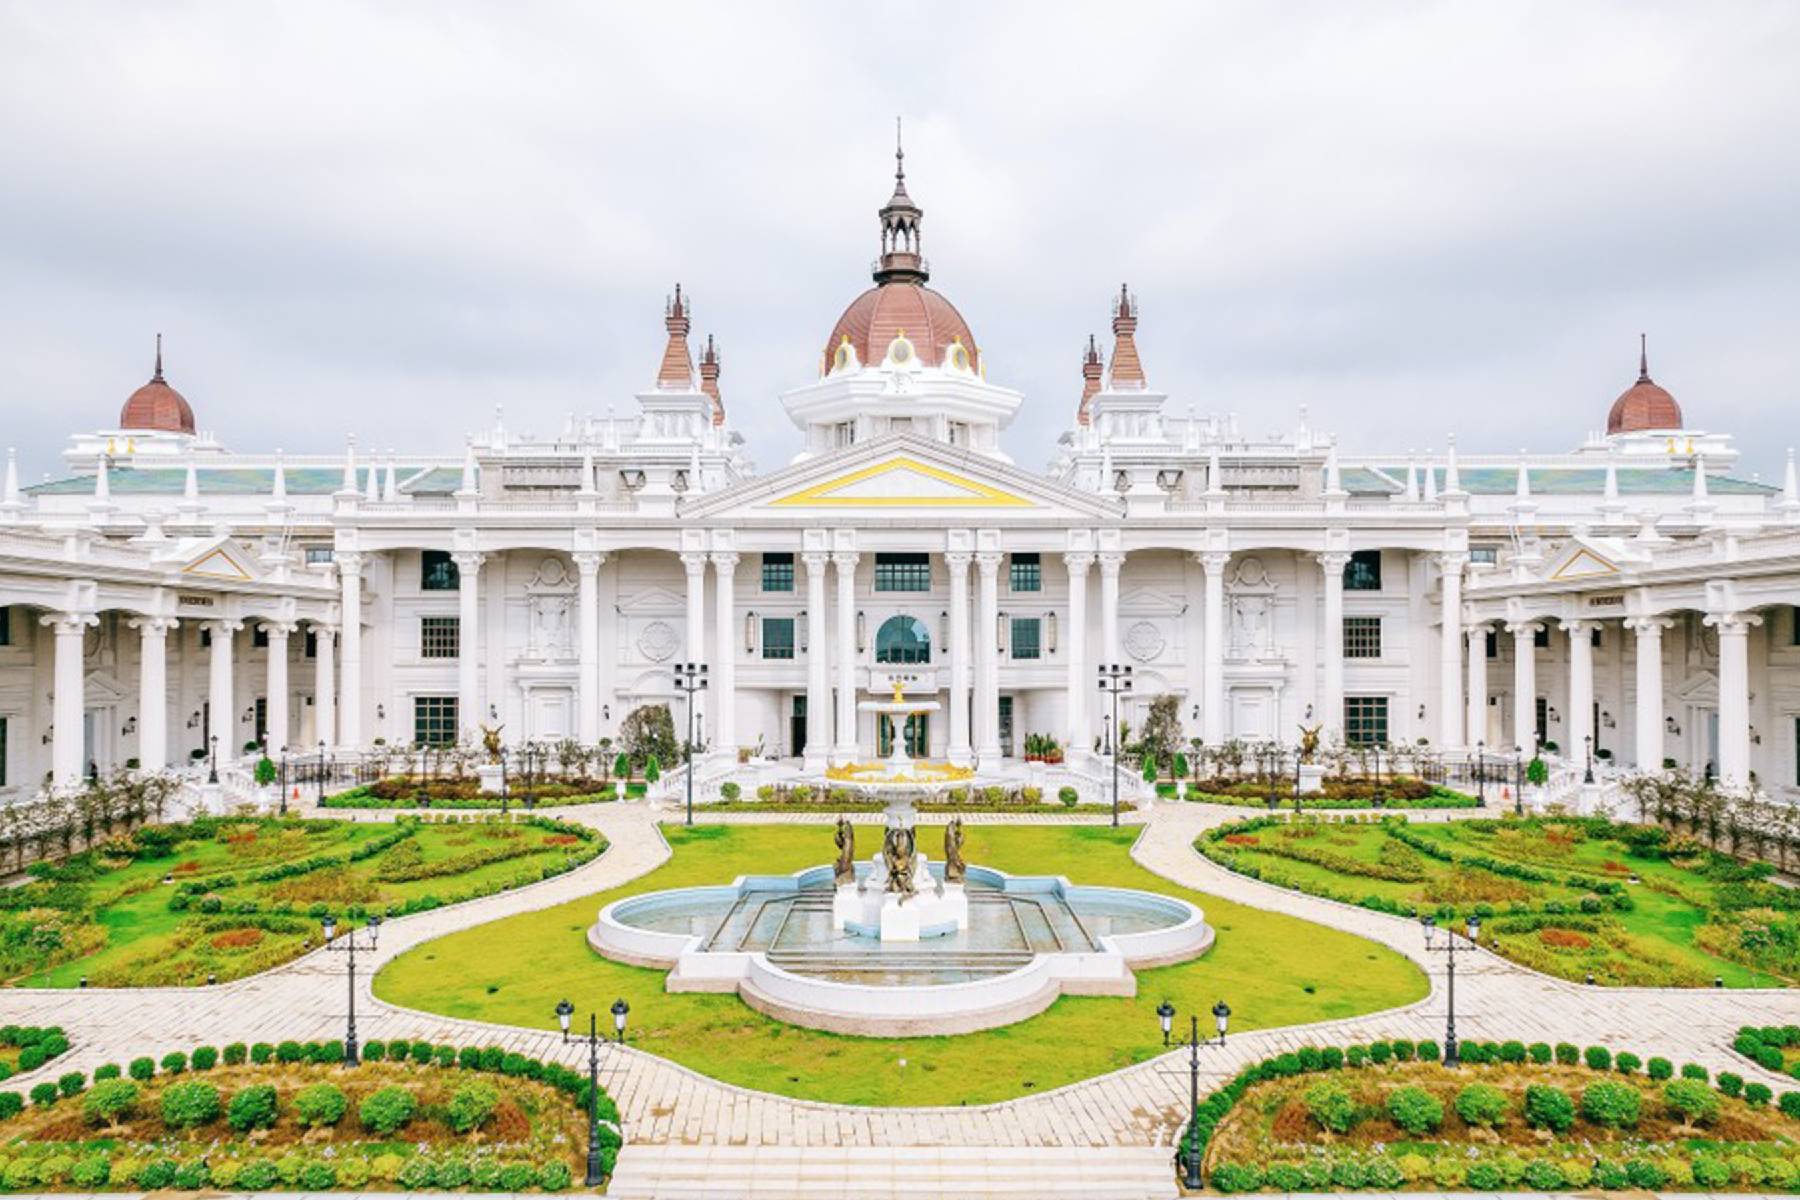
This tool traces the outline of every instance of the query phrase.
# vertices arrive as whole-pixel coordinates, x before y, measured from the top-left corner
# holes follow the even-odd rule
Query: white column
[[[1126,557],[1123,553],[1103,553],[1098,556],[1101,573],[1102,636],[1098,666],[1120,663],[1119,608],[1121,571]]]
[[[242,622],[237,620],[216,620],[207,623],[211,644],[209,671],[209,695],[211,719],[210,735],[217,738],[217,754],[220,762],[229,762],[238,755],[233,673],[235,632],[242,628]]]
[[[1488,698],[1488,667],[1486,651],[1487,637],[1491,627],[1489,623],[1479,622],[1469,626],[1466,632],[1468,661],[1468,683],[1466,739],[1471,747],[1486,741],[1488,730],[1487,714]]]
[[[605,559],[604,553],[582,552],[572,555],[579,574],[578,607],[579,638],[578,645],[578,739],[585,745],[592,747],[600,738],[601,710],[599,667],[598,571]]]
[[[1459,552],[1440,555],[1441,577],[1441,619],[1439,721],[1439,743],[1442,750],[1464,745],[1464,704],[1462,682],[1462,578],[1465,556]]]
[[[832,737],[831,700],[828,647],[830,643],[827,607],[827,570],[830,559],[829,554],[813,552],[801,555],[807,574],[807,707],[804,764],[808,772],[820,770],[829,760]]]
[[[334,657],[334,643],[337,631],[336,626],[321,622],[313,622],[313,631],[316,643],[314,688],[315,740],[332,746],[336,741],[336,714]]]
[[[735,730],[735,666],[739,634],[734,599],[734,576],[739,557],[736,553],[721,552],[711,555],[715,576],[715,640],[712,689],[715,693],[714,712],[713,748],[736,759],[737,745]]]
[[[1087,576],[1095,556],[1090,553],[1069,553],[1064,556],[1069,578],[1069,605],[1065,636],[1067,661],[1066,703],[1067,713],[1066,745],[1070,758],[1089,749],[1092,739],[1087,714],[1087,697],[1094,684],[1087,659],[1086,635],[1087,629]]]
[[[1535,636],[1541,626],[1534,622],[1508,623],[1506,628],[1513,638],[1514,654],[1514,743],[1525,756],[1536,754],[1536,705]]]
[[[1624,623],[1636,636],[1635,690],[1636,694],[1636,766],[1639,771],[1660,772],[1663,766],[1664,742],[1662,632],[1674,623],[1668,618],[1650,616],[1629,619]]]
[[[363,746],[361,654],[361,554],[340,552],[335,557],[341,584],[341,684],[339,688],[335,744],[356,751]]]
[[[472,552],[459,552],[451,555],[458,571],[459,600],[458,683],[458,738],[472,743],[477,741],[484,714],[480,704],[479,657],[480,572],[485,556]]]
[[[1224,574],[1231,555],[1221,552],[1211,552],[1197,556],[1205,572],[1204,665],[1205,694],[1202,698],[1202,720],[1205,743],[1215,747],[1222,745],[1226,739],[1226,725],[1224,675]]]
[[[1593,733],[1593,703],[1592,632],[1595,626],[1593,621],[1576,619],[1561,623],[1569,641],[1568,734],[1567,742],[1563,747],[1564,755],[1572,762],[1585,765]]]
[[[1324,598],[1322,658],[1323,676],[1320,713],[1316,714],[1317,722],[1323,725],[1328,742],[1341,742],[1344,734],[1344,643],[1343,576],[1352,556],[1340,552],[1319,555]]]
[[[950,682],[948,693],[950,720],[949,759],[957,765],[969,765],[974,754],[971,733],[969,692],[970,678],[969,567],[973,556],[967,552],[947,552],[945,558],[949,574],[950,602],[949,662]]]
[[[292,735],[289,717],[288,651],[290,635],[297,626],[287,622],[269,622],[264,625],[268,639],[267,652],[266,753],[278,757],[283,747],[289,746]]]
[[[998,570],[1004,555],[994,552],[976,554],[979,592],[979,605],[974,638],[977,666],[976,699],[976,758],[985,768],[997,765],[1001,756],[998,709],[998,650],[997,641],[998,611]]]
[[[855,762],[857,752],[855,670],[857,655],[855,628],[855,572],[859,556],[854,553],[839,553],[832,556],[837,578],[837,663],[838,667],[837,724],[834,758],[841,764]]]
[[[167,766],[167,725],[168,703],[166,656],[168,631],[177,627],[176,619],[167,617],[143,617],[131,620],[129,624],[140,631],[140,654],[138,728],[138,755],[140,767],[146,774],[160,771]]]
[[[685,635],[683,661],[696,664],[707,663],[705,641],[705,606],[704,587],[707,557],[702,553],[685,553],[680,556],[686,572]],[[692,727],[696,742],[705,741],[705,713],[707,708],[704,690],[686,694],[692,713]],[[687,728],[677,718],[678,727]]]
[[[1745,613],[1708,613],[1704,622],[1716,628],[1718,636],[1719,670],[1719,753],[1718,776],[1720,784],[1731,789],[1745,787],[1749,782],[1751,762],[1748,650],[1748,632],[1750,627],[1761,622],[1761,617]]]
[[[59,613],[43,616],[42,622],[54,629],[54,648],[52,727],[52,784],[56,791],[79,788],[84,774],[85,734],[84,720],[85,712],[83,646],[85,629],[98,623],[98,617],[90,613]]]

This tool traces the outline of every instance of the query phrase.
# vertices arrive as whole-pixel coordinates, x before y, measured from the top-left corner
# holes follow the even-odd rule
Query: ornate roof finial
[[[905,195],[904,180],[904,154],[902,138],[902,119],[900,115],[896,115],[896,170],[895,174],[896,182],[896,195]]]
[[[1119,296],[1114,303],[1112,326],[1115,342],[1111,363],[1110,386],[1113,390],[1142,390],[1146,385],[1146,380],[1135,343],[1135,330],[1137,319],[1137,306],[1127,284],[1122,284]]]
[[[1077,413],[1078,424],[1085,426],[1091,424],[1090,401],[1101,389],[1103,367],[1095,336],[1090,334],[1082,362],[1083,385]]]
[[[658,388],[666,390],[691,391],[693,387],[693,366],[687,343],[687,335],[690,328],[689,303],[682,293],[681,285],[677,282],[673,297],[665,303],[665,325],[668,337],[656,382]]]
[[[1640,374],[1637,382],[1644,383],[1651,382],[1647,367],[1647,335],[1640,332]]]
[[[881,254],[873,274],[875,281],[880,284],[892,281],[923,283],[928,279],[928,268],[921,252],[920,231],[922,211],[907,193],[904,181],[904,152],[901,140],[900,118],[896,117],[895,184],[893,194],[878,213],[881,229]]]
[[[725,424],[725,413],[718,381],[721,373],[721,363],[715,347],[712,335],[708,334],[699,369],[701,381],[700,390],[712,400],[712,425],[721,426]]]
[[[153,382],[164,382],[162,359],[162,336],[159,331],[156,335],[156,344],[155,363],[153,375]]]

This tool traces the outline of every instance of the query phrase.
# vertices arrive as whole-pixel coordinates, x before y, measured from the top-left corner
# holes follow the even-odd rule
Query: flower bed
[[[28,1073],[38,1070],[68,1050],[70,1045],[62,1027],[43,1027],[7,1025],[0,1028],[0,1082],[9,1079],[15,1074]]]
[[[1565,1044],[1463,1043],[1463,1071],[1449,1072],[1436,1065],[1436,1043],[1399,1040],[1344,1047],[1305,1048],[1251,1065],[1201,1104],[1179,1143],[1184,1152],[1197,1141],[1214,1187],[1223,1192],[1357,1190],[1403,1191],[1607,1189],[1788,1190],[1800,1183],[1800,1092],[1786,1092],[1777,1101],[1768,1088],[1722,1072],[1714,1086],[1704,1068],[1651,1058]]]
[[[33,1090],[29,1107],[18,1092],[0,1092],[0,1186],[8,1191],[243,1190],[402,1190],[562,1191],[585,1171],[587,1082],[584,1074],[497,1048],[460,1047],[426,1043],[368,1044],[363,1067],[346,1070],[340,1042],[210,1046],[97,1068],[91,1082],[77,1071]],[[603,1089],[598,1097],[603,1170],[609,1175],[620,1144],[617,1108]]]
[[[1371,792],[1355,794],[1305,793],[1300,796],[1302,810],[1330,811],[1381,808],[1400,810],[1417,809],[1473,808],[1483,806],[1477,797],[1439,786],[1432,786],[1419,795]],[[1239,783],[1226,790],[1216,789],[1214,780],[1194,782],[1183,795],[1175,783],[1164,781],[1156,785],[1159,796],[1169,799],[1179,798],[1196,802],[1241,807],[1267,806],[1268,787],[1248,781]],[[1277,784],[1278,808],[1292,809],[1294,802],[1290,781],[1284,780]]]
[[[885,806],[881,801],[817,799],[806,801],[752,800],[697,802],[695,811],[709,813],[830,813],[869,814],[885,812]],[[1000,813],[1018,815],[1064,815],[1073,814],[1103,815],[1111,811],[1110,805],[1095,804],[1075,806],[1060,803],[986,802],[973,801],[964,803],[938,802],[922,802],[915,805],[915,811],[924,814]],[[1119,805],[1120,813],[1135,812],[1136,804],[1122,800]]]
[[[167,986],[240,978],[291,960],[311,947],[326,914],[357,924],[371,915],[402,916],[524,885],[574,869],[604,851],[605,841],[589,828],[536,817],[400,820],[391,823],[205,818],[184,825],[147,827],[57,864],[33,867],[33,882],[0,893],[0,976],[34,986]]]
[[[420,786],[384,786],[389,781],[383,780],[374,785],[362,786],[328,796],[323,801],[324,808],[383,809],[499,810],[529,810],[537,806],[558,807],[611,802],[617,799],[614,783],[581,782],[578,786],[555,784],[529,787],[512,786],[506,798],[481,793],[473,786],[450,781],[425,787],[422,798]],[[627,782],[626,798],[642,798],[648,791],[644,781]]]
[[[1800,895],[1762,881],[1762,871],[1698,847],[1668,845],[1662,830],[1579,818],[1483,819],[1422,825],[1400,818],[1293,819],[1278,813],[1216,827],[1197,841],[1197,850],[1220,865],[1264,882],[1398,916],[1434,915],[1442,923],[1479,915],[1486,947],[1536,970],[1572,980],[1635,986],[1780,985],[1800,975],[1790,944],[1800,932]]]

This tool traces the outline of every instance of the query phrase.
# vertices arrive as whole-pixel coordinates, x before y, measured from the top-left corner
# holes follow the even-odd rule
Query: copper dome
[[[960,343],[968,355],[970,370],[979,370],[979,355],[971,330],[953,304],[939,292],[914,282],[891,281],[864,291],[845,310],[833,328],[825,348],[825,369],[832,370],[838,348],[847,340],[863,366],[883,361],[893,340],[903,332],[925,367],[941,367],[952,344]]]
[[[190,405],[182,395],[166,383],[163,376],[161,348],[159,333],[154,373],[151,380],[134,391],[123,406],[119,421],[119,429],[181,433],[191,435],[196,432],[195,419]]]
[[[1617,398],[1609,411],[1606,433],[1615,434],[1648,431],[1676,430],[1684,428],[1683,416],[1679,404],[1667,390],[1652,381],[1647,370],[1647,349],[1641,346],[1639,376],[1635,383]]]

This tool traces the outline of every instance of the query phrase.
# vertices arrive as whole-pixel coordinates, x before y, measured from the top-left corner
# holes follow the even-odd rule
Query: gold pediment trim
[[[784,507],[1032,507],[1033,501],[983,482],[907,457],[903,456],[886,460],[774,500],[771,506]],[[844,493],[846,489],[862,482],[901,472],[912,473],[935,480],[955,489],[955,493],[924,496],[872,496]]]
[[[249,581],[253,578],[232,556],[222,549],[216,548],[183,569],[183,574],[239,581]]]
[[[1553,579],[1559,580],[1618,574],[1618,567],[1589,550],[1584,548],[1576,551],[1553,575]]]

